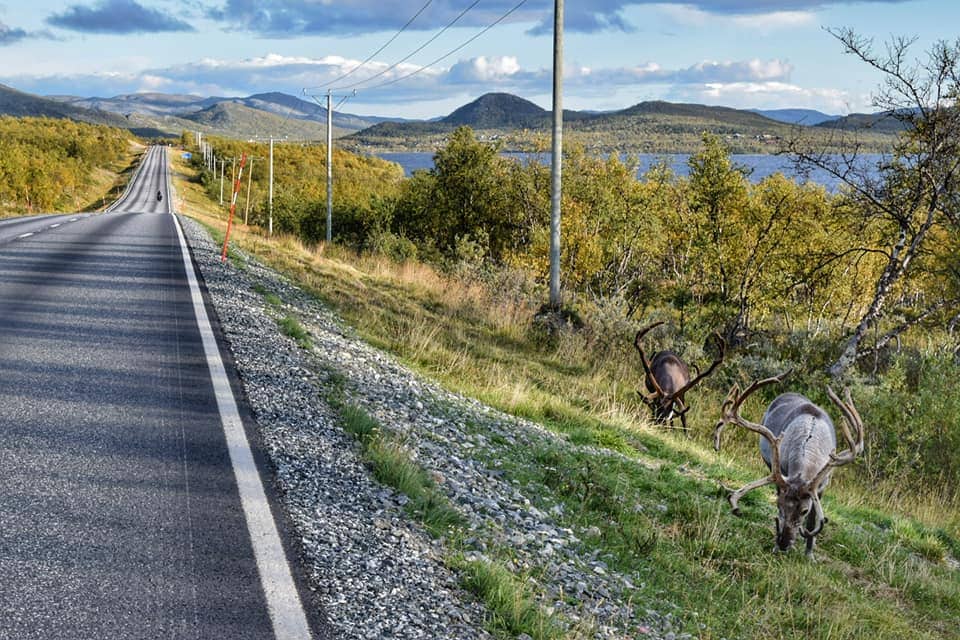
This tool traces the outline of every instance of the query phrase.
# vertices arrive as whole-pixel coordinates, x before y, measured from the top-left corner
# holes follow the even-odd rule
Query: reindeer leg
[[[806,518],[806,524],[807,530],[812,532],[814,531],[819,532],[822,528],[822,523],[818,522],[820,509],[811,509]],[[805,554],[808,559],[812,561],[814,560],[814,552],[816,533],[813,534],[806,537],[806,543]]]

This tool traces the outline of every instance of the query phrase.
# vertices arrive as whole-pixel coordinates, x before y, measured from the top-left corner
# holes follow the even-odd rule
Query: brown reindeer
[[[760,435],[760,452],[771,473],[731,493],[729,500],[734,514],[739,515],[738,500],[749,491],[770,484],[777,486],[776,550],[786,551],[795,543],[798,532],[806,541],[806,554],[812,559],[815,540],[827,521],[823,513],[821,499],[833,469],[850,463],[863,451],[864,439],[863,424],[847,389],[844,402],[827,386],[827,394],[845,419],[841,425],[848,449],[840,454],[836,454],[836,436],[834,424],[829,415],[806,397],[796,393],[783,393],[772,401],[759,424],[748,421],[740,415],[740,408],[745,399],[762,386],[782,381],[789,371],[778,376],[755,382],[742,393],[737,385],[732,388],[721,408],[721,417],[715,428],[715,447],[719,452],[721,432],[727,423],[737,424]]]
[[[658,321],[637,332],[634,344],[640,355],[645,374],[645,386],[649,395],[637,392],[645,403],[650,407],[656,422],[663,424],[671,423],[676,416],[680,418],[683,430],[687,431],[686,413],[689,409],[684,400],[684,394],[706,377],[710,375],[723,360],[725,352],[725,341],[716,333],[712,334],[718,348],[718,355],[706,371],[701,373],[697,369],[697,376],[691,379],[689,367],[677,354],[669,350],[661,351],[655,354],[652,360],[648,359],[643,349],[641,340],[646,333],[665,322]]]

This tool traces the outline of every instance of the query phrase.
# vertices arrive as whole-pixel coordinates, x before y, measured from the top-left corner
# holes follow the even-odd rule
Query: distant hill
[[[722,125],[729,128],[750,129],[760,129],[769,134],[771,128],[778,130],[782,128],[782,123],[750,111],[734,109],[727,107],[709,106],[697,104],[673,103],[662,101],[646,101],[619,111],[596,115],[591,122],[600,122],[633,119],[652,121],[659,121],[667,119],[676,119]]]
[[[281,116],[286,119],[307,120],[326,124],[326,109],[316,103],[278,92],[271,92],[242,97],[206,97],[191,95],[152,93],[139,93],[115,96],[110,98],[80,98],[72,96],[54,96],[50,98],[75,106],[112,112],[126,116],[136,115],[148,117],[186,117],[223,103],[233,103]],[[396,120],[391,118],[360,116],[334,110],[334,125],[335,135],[357,131],[383,121]],[[304,132],[311,129],[304,126]]]
[[[127,116],[134,114],[162,116],[171,115],[184,115],[210,106],[221,100],[220,98],[205,98],[194,95],[151,93],[139,93],[115,96],[110,98],[92,97],[50,96],[50,98],[83,108],[107,111]]]
[[[896,134],[907,128],[905,124],[890,112],[884,112],[875,114],[853,114],[839,118],[835,120],[818,124],[817,126],[822,128],[837,129],[848,131],[867,131],[878,133]]]
[[[466,125],[478,129],[538,127],[542,126],[550,119],[550,112],[527,100],[507,93],[488,93],[456,110],[439,122],[447,125],[460,126]]]
[[[326,108],[321,104],[278,92],[257,94],[241,99],[231,99],[249,107],[270,111],[280,115],[326,123],[327,115]],[[381,122],[394,121],[401,122],[406,120],[398,118],[356,115],[334,109],[333,120],[335,128],[350,130],[359,130]]]
[[[43,117],[69,119],[94,124],[99,124],[124,128],[130,128],[130,124],[127,119],[117,114],[108,112],[83,108],[23,92],[4,85],[0,84],[0,115],[7,115],[17,117]]]
[[[841,116],[826,114],[817,110],[796,108],[798,109],[781,109],[769,110],[751,109],[750,111],[757,113],[771,119],[782,122],[792,124],[800,124],[810,126],[839,119]]]
[[[551,126],[551,113],[530,101],[508,93],[488,93],[445,116],[427,121],[390,121],[377,124],[351,136],[351,142],[365,144],[396,139],[444,136],[460,126],[468,126],[476,130],[489,130],[503,132],[520,129],[544,129]],[[564,117],[569,122],[595,118],[598,114],[565,110]]]
[[[704,131],[723,136],[735,152],[775,152],[779,141],[795,136],[800,129],[826,140],[826,132],[802,125],[784,122],[754,111],[703,105],[648,101],[617,111],[564,111],[565,138],[592,151],[607,152],[622,151],[657,153],[690,152],[699,149]],[[471,126],[480,138],[502,140],[507,149],[524,150],[541,147],[551,125],[551,113],[528,100],[504,93],[489,93],[467,104],[441,119],[429,122],[397,122],[381,123],[346,137],[343,142],[357,149],[431,150],[442,144],[451,131],[458,126]],[[870,131],[865,144],[884,150],[890,145],[889,131]]]
[[[320,140],[326,137],[326,125],[310,120],[284,117],[274,113],[250,107],[238,102],[224,101],[202,110],[182,117],[183,121],[201,125],[209,131],[238,138],[262,137],[266,135],[287,136],[294,139],[309,140]],[[339,137],[349,132],[334,126],[334,136]]]
[[[753,111],[703,105],[648,101],[617,111],[564,111],[566,140],[595,152],[621,151],[658,153],[691,152],[699,148],[704,131],[721,135],[735,152],[773,152],[780,141],[802,131],[826,141],[831,137],[825,127],[856,130],[868,148],[885,151],[902,124],[885,115],[856,115],[838,118],[815,111],[799,109]],[[322,140],[326,134],[326,105],[279,92],[262,93],[244,97],[206,97],[180,94],[140,93],[104,98],[80,98],[62,95],[50,100],[4,87],[0,92],[0,113],[65,117],[128,128],[141,135],[178,135],[186,128],[240,139],[273,135],[302,140]],[[333,115],[334,135],[355,150],[432,150],[442,144],[457,126],[471,126],[481,139],[500,140],[506,149],[523,150],[542,148],[551,128],[551,112],[528,100],[508,93],[487,93],[457,109],[445,117],[424,121],[354,115],[337,110]]]

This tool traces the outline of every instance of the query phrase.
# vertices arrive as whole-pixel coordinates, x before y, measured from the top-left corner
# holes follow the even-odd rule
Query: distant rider
[[[157,195],[157,200],[160,201],[163,199],[162,192],[158,190]]]

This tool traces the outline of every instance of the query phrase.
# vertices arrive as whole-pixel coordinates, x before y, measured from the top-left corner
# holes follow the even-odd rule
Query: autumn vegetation
[[[87,124],[61,119],[0,117],[0,213],[76,211],[95,207],[113,184],[113,173],[119,173],[129,159],[132,140],[129,132],[105,126]]]

